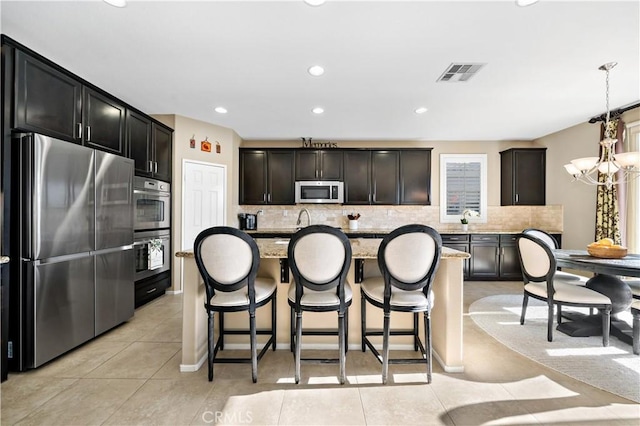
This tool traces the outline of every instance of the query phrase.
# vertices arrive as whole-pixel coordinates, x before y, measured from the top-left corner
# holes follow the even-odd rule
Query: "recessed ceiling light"
[[[422,114],[428,111],[429,110],[425,107],[420,107],[418,108],[417,108],[413,111],[417,114]]]
[[[214,109],[215,112],[222,114],[226,114],[228,112],[226,108],[219,106]]]
[[[318,65],[315,65],[308,68],[308,73],[313,76],[319,76],[323,75],[325,71],[323,67]]]
[[[532,5],[538,2],[540,0],[516,0],[516,4],[519,6],[524,7]]]
[[[126,6],[127,4],[126,0],[105,0],[103,1],[113,6],[121,8]]]
[[[311,6],[319,6],[325,3],[326,0],[304,0],[304,2]]]
[[[315,114],[320,114],[324,113],[324,109],[320,107],[316,107],[312,109],[312,112]]]

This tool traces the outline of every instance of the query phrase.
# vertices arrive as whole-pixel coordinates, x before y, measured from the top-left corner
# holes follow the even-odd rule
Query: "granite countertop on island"
[[[471,229],[464,231],[458,228],[453,228],[449,229],[445,228],[441,229],[435,228],[440,234],[518,234],[522,232],[522,229],[515,229],[511,230],[505,229]],[[256,230],[246,230],[245,232],[250,235],[255,235],[259,238],[271,238],[286,237],[295,233],[298,228],[260,228]],[[375,235],[381,238],[396,228],[361,228],[357,229],[339,228],[346,234],[354,238],[361,236],[366,236]],[[545,229],[545,231],[551,234],[562,234],[562,231]]]
[[[256,238],[255,240],[260,251],[260,258],[287,258],[288,240],[275,238]],[[357,259],[376,259],[378,250],[381,240],[376,238],[350,238],[352,249],[352,258]],[[469,253],[443,247],[441,258],[460,258],[465,259],[470,257]],[[186,251],[180,251],[175,254],[176,257],[193,258],[194,254],[191,249]]]

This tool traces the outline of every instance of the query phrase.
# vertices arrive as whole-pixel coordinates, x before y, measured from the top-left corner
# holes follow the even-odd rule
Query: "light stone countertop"
[[[513,230],[499,229],[501,230],[491,229],[487,230],[481,229],[471,229],[464,231],[458,228],[452,229],[435,229],[441,234],[518,234],[522,232],[522,229]],[[396,228],[360,228],[355,230],[347,228],[339,228],[345,233],[352,235],[363,234],[363,235],[370,234],[387,234]],[[296,232],[296,228],[260,228],[256,230],[245,230],[245,232],[250,235],[255,234],[281,234],[288,235]],[[551,234],[562,234],[562,231],[545,229],[545,231]]]
[[[288,240],[276,238],[256,238],[256,242],[260,251],[260,258],[287,258]],[[378,248],[382,239],[362,238],[350,239],[352,247],[352,258],[357,259],[376,259]],[[441,258],[445,259],[458,258],[465,259],[470,257],[469,253],[443,247]],[[193,258],[194,254],[192,250],[180,251],[175,254],[176,257]]]

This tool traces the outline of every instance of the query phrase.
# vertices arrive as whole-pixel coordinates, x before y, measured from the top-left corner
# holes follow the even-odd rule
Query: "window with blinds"
[[[441,174],[440,190],[441,200],[441,222],[459,222],[465,210],[471,210],[479,213],[479,217],[470,218],[470,222],[486,222],[487,198],[486,189],[487,185],[486,154],[441,154],[441,162],[440,166]]]

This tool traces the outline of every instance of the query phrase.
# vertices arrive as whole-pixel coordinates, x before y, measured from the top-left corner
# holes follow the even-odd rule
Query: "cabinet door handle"
[[[267,196],[267,194],[265,193],[263,193],[263,203],[266,202]]]
[[[148,172],[153,172],[153,162],[151,161],[149,161],[148,168]]]
[[[78,139],[82,139],[82,133],[83,127],[82,123],[77,123],[77,131],[78,135],[77,137]]]
[[[267,196],[267,200],[270,204],[271,200],[271,194],[270,192]]]
[[[320,177],[322,180],[323,176],[323,172],[324,171],[320,170]]]
[[[515,196],[515,202],[518,203],[519,201],[519,194],[516,193]]]
[[[156,162],[154,162],[154,173],[157,173],[158,171],[158,163]]]
[[[87,141],[91,141],[91,128],[90,126],[86,126],[86,134],[87,138],[86,139]]]
[[[155,287],[151,289],[146,291],[146,294],[149,294],[155,292],[157,289],[157,287]]]

